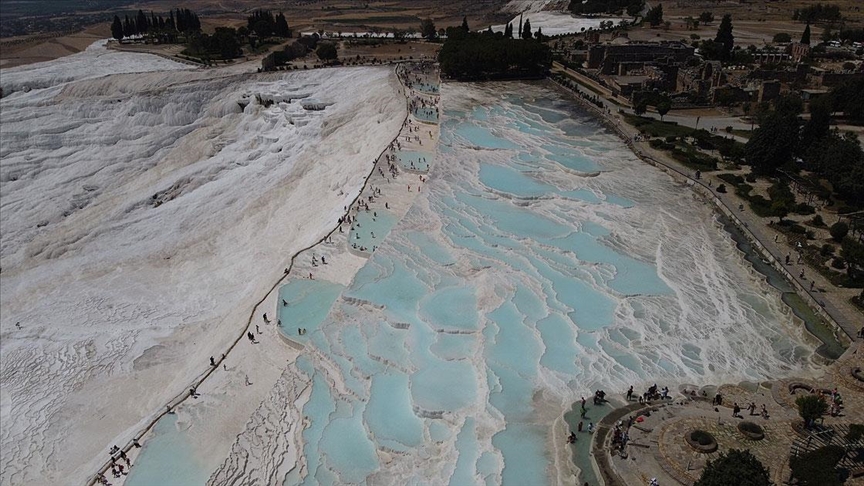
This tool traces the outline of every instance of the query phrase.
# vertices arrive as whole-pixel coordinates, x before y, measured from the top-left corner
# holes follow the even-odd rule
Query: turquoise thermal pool
[[[401,222],[387,212],[359,212],[357,226],[346,235],[348,244],[377,249],[347,287],[316,280],[292,280],[280,289],[279,316],[284,334],[307,345],[294,366],[312,388],[302,412],[308,426],[302,431],[302,465],[285,476],[284,485],[384,484],[494,484],[515,485],[555,483],[555,460],[587,464],[587,433],[573,449],[563,442],[570,425],[563,417],[573,403],[601,388],[615,399],[629,387],[703,385],[777,378],[808,371],[812,352],[776,290],[763,281],[741,255],[708,206],[662,172],[639,161],[620,140],[544,83],[445,84],[442,90],[441,136],[428,181]],[[162,420],[144,450],[129,484],[158,481],[184,461],[197,464],[185,451],[175,452],[184,438],[172,421]],[[588,411],[594,422],[609,410],[601,406]],[[202,484],[201,470],[185,484]]]
[[[415,118],[423,122],[435,124],[438,124],[439,112],[434,108],[418,107],[414,109],[413,114]]]
[[[320,353],[301,357],[297,366],[312,384],[312,396],[302,412],[312,421],[303,438],[308,475],[290,475],[285,484],[549,484],[553,451],[567,446],[551,441],[553,423],[578,399],[602,388],[615,397],[631,385],[752,381],[808,367],[810,352],[778,294],[753,274],[709,208],[658,170],[642,163],[614,136],[543,84],[446,85],[442,92],[442,133],[430,181],[404,219],[396,224],[321,323],[308,338]],[[372,229],[362,219],[360,233]]]
[[[343,286],[322,280],[298,279],[290,281],[280,287],[278,304],[279,308],[277,325],[280,333],[290,339],[304,343],[309,339],[310,333],[314,333],[318,326],[326,317],[330,309],[343,290]],[[306,330],[303,334],[299,332],[301,328]]]
[[[356,221],[352,222],[349,234],[349,245],[353,251],[368,253],[374,251],[382,242],[396,222],[394,215],[386,210],[359,211],[356,216]]]
[[[396,152],[401,168],[408,171],[423,172],[428,172],[429,168],[434,162],[434,154],[430,152],[426,152],[406,151],[405,150]]]

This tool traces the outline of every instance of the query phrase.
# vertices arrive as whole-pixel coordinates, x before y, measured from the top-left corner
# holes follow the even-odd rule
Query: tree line
[[[548,72],[552,58],[550,48],[537,39],[537,35],[531,32],[530,22],[526,21],[523,27],[523,39],[512,39],[512,26],[508,30],[508,36],[501,32],[495,33],[489,30],[478,33],[469,32],[466,25],[448,28],[446,32],[447,38],[439,54],[439,60],[442,73],[449,78],[464,80],[479,80],[534,77],[542,77]]]
[[[855,135],[830,128],[832,114],[842,110],[846,117],[854,121],[864,121],[864,80],[853,83],[844,85],[810,103],[810,118],[805,124],[799,117],[802,111],[802,100],[795,94],[787,94],[775,100],[773,109],[761,106],[757,114],[759,125],[745,146],[745,157],[757,175],[774,175],[778,169],[796,172],[804,168],[824,178],[840,198],[857,207],[864,205],[864,153]],[[801,164],[793,163],[800,158]]]
[[[112,37],[118,40],[129,37],[144,35],[158,36],[163,35],[170,38],[166,42],[174,42],[178,33],[187,34],[200,31],[201,27],[200,21],[197,15],[188,9],[178,9],[170,11],[167,19],[161,15],[155,15],[152,11],[148,17],[140,8],[137,13],[130,18],[127,14],[122,22],[118,15],[115,15],[111,27]]]
[[[825,21],[838,21],[842,19],[841,12],[839,6],[830,4],[825,4],[817,3],[817,4],[806,7],[802,9],[794,9],[792,20],[810,23],[812,22]]]
[[[182,54],[200,58],[206,62],[212,59],[231,59],[242,55],[241,46],[248,42],[254,49],[258,38],[291,37],[292,33],[285,17],[281,12],[274,15],[271,11],[257,10],[247,17],[247,25],[237,29],[226,27],[217,27],[212,35],[202,33],[200,20],[196,14],[188,9],[178,8],[170,11],[167,17],[152,13],[148,16],[141,10],[131,17],[127,15],[123,22],[116,14],[112,26],[112,36],[118,40],[131,37],[144,36],[162,43],[176,43],[181,41],[187,45]]]
[[[257,10],[247,18],[247,27],[248,31],[253,32],[260,37],[269,37],[273,36],[278,37],[287,38],[291,37],[292,33],[289,27],[285,16],[281,12],[275,15],[271,11],[261,10]]]

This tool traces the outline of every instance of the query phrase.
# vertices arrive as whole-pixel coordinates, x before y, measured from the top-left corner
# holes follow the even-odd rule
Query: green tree
[[[810,113],[810,118],[805,124],[802,130],[801,139],[801,147],[811,147],[815,146],[817,142],[829,134],[830,130],[830,120],[834,102],[831,95],[827,95],[816,99],[810,103],[809,109]]]
[[[275,23],[274,30],[276,35],[280,37],[287,38],[291,38],[291,31],[288,25],[287,20],[283,13],[280,12],[275,18]]]
[[[421,21],[420,26],[420,35],[428,40],[434,40],[437,35],[437,30],[433,22],[430,18],[426,18]]]
[[[783,219],[787,216],[789,212],[789,208],[787,202],[782,200],[777,200],[771,202],[770,211],[771,215],[778,217],[778,222],[782,223]]]
[[[728,453],[721,453],[717,459],[708,462],[703,470],[700,478],[695,482],[693,486],[727,486],[731,485],[742,486],[771,486],[769,472],[759,460],[748,450],[731,449]]]
[[[842,198],[854,204],[859,204],[864,201],[864,151],[858,141],[857,136],[851,133],[842,134],[835,128],[827,135],[821,138],[806,151],[804,158],[809,168],[829,181],[835,193]]]
[[[512,23],[508,23],[505,28],[504,35],[507,38],[512,38],[513,36],[513,28]]]
[[[240,55],[240,47],[237,41],[237,34],[235,28],[217,27],[209,42],[208,51],[218,55],[223,59],[232,59]]]
[[[632,1],[627,5],[626,10],[627,15],[633,17],[637,17],[644,7],[644,0],[636,0]]]
[[[138,33],[142,34],[146,33],[148,29],[148,25],[147,18],[143,11],[139,9],[135,19],[135,23]]]
[[[722,46],[721,54],[722,60],[726,60],[730,59],[734,44],[733,28],[730,14],[725,14],[722,19],[715,38],[714,41]]]
[[[659,4],[655,7],[649,9],[645,16],[645,20],[653,27],[658,26],[663,23],[663,11],[662,4]]]
[[[841,245],[841,256],[847,263],[847,274],[854,279],[860,278],[864,272],[864,244],[858,242],[853,238],[845,238]]]
[[[811,31],[809,23],[805,26],[805,28],[803,32],[800,42],[802,44],[810,45],[811,34]]]
[[[533,36],[529,18],[528,20],[527,18],[524,23],[523,29],[521,33],[521,37],[524,39],[531,39]]]
[[[465,32],[469,32],[470,31],[469,26],[467,20],[467,16],[463,16],[462,24],[461,27]]]
[[[800,99],[791,95],[784,95],[775,101],[775,110],[761,113],[759,122],[760,126],[752,132],[752,136],[745,145],[744,151],[747,163],[751,165],[756,175],[773,175],[775,170],[791,162],[794,153],[798,145],[799,123],[798,117],[801,107]]]
[[[117,40],[121,40],[124,36],[124,32],[123,25],[119,17],[115,14],[111,27],[112,37]]]
[[[798,409],[799,415],[804,421],[806,427],[810,428],[815,421],[823,416],[828,409],[828,405],[822,396],[814,394],[799,396],[795,402]]]
[[[647,109],[647,104],[644,102],[640,102],[635,106],[633,110],[636,115],[640,116],[646,113]]]
[[[485,33],[465,33],[458,27],[447,29],[448,36],[438,56],[443,76],[463,80],[483,80],[487,79],[542,76],[547,73],[551,63],[551,50],[548,45],[538,42],[528,42],[512,39],[499,35],[489,35]],[[451,31],[463,32],[463,37],[450,36]]]
[[[337,49],[335,45],[329,42],[323,42],[318,45],[316,50],[316,54],[318,58],[324,61],[334,60],[338,58]]]
[[[820,37],[821,40],[826,43],[830,41],[834,38],[830,24],[826,24],[824,28],[822,33]]]
[[[847,235],[849,231],[848,224],[841,221],[833,224],[828,231],[833,239],[838,242],[842,242]]]
[[[661,117],[661,121],[662,121],[664,116],[671,110],[671,102],[667,101],[664,100],[657,104],[656,109],[658,113]]]
[[[836,445],[830,445],[805,453],[790,458],[790,467],[793,479],[797,479],[800,486],[841,486],[844,481],[839,480],[836,468],[837,463],[842,459],[846,452],[843,447]]]
[[[791,36],[787,33],[777,33],[779,34],[775,34],[772,40],[773,43],[787,43],[791,42]]]
[[[704,11],[699,15],[698,20],[704,24],[708,24],[714,21],[714,16],[712,12],[708,11]]]

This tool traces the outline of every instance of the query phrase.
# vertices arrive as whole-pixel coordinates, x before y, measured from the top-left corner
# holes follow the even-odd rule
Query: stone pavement
[[[699,478],[707,462],[732,449],[748,449],[769,469],[773,483],[780,485],[789,479],[788,463],[793,442],[801,437],[792,426],[800,422],[794,402],[796,398],[808,392],[805,388],[837,389],[843,398],[844,408],[837,417],[826,416],[823,421],[824,426],[838,426],[864,422],[864,384],[851,376],[850,369],[864,365],[864,344],[855,342],[844,356],[826,369],[825,375],[817,380],[786,379],[759,384],[723,385],[717,389],[723,398],[723,406],[712,406],[710,397],[678,395],[669,400],[655,402],[645,409],[629,411],[622,419],[624,427],[628,418],[648,412],[641,423],[636,421],[628,431],[630,441],[623,451],[613,453],[610,435],[592,445],[594,460],[604,465],[601,469],[606,484],[644,485],[653,477],[663,486],[680,484],[690,486]],[[696,428],[712,434],[719,448],[713,453],[698,452],[685,441],[685,436]],[[766,434],[762,440],[750,440],[738,431],[737,424],[745,420],[761,426]],[[747,414],[746,405],[754,401],[758,411],[764,403],[769,411],[769,418]],[[743,419],[732,417],[734,402],[741,406]],[[863,476],[847,480],[846,485],[863,485]],[[621,417],[613,411],[609,416]]]

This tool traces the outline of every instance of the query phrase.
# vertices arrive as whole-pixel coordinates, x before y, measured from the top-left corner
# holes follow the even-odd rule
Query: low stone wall
[[[615,471],[611,461],[610,455],[606,453],[605,446],[609,433],[615,423],[622,418],[628,415],[645,410],[654,410],[653,406],[638,403],[635,403],[615,409],[599,421],[591,445],[591,454],[597,474],[604,484],[608,486],[628,486]]]

